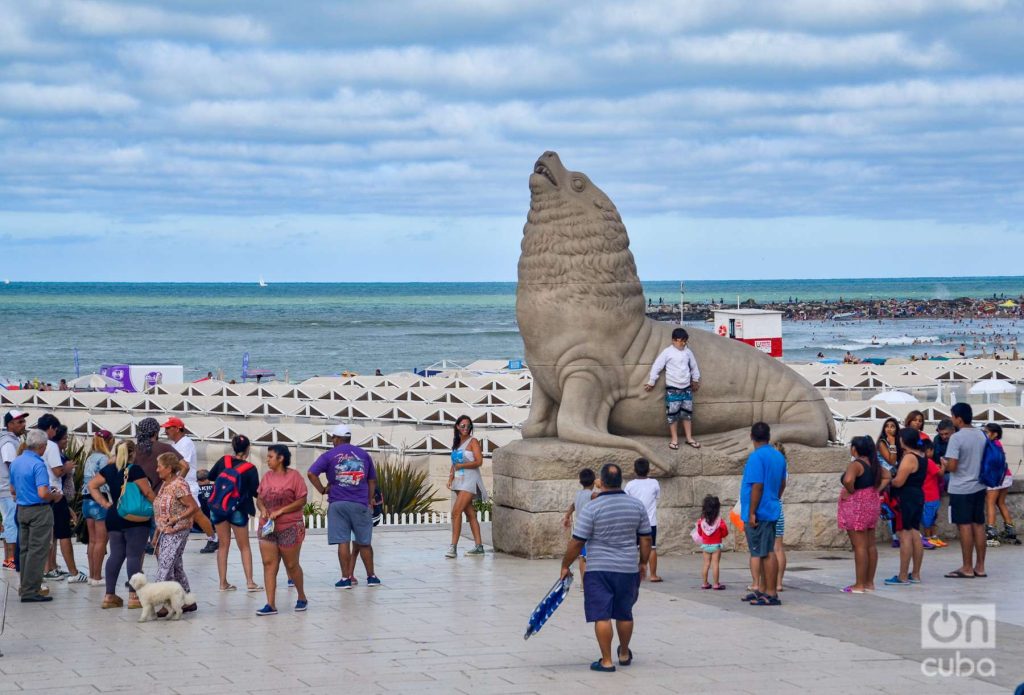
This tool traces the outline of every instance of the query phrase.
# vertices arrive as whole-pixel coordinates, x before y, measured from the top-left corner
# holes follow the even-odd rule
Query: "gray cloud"
[[[741,2],[737,0],[632,0],[590,3],[567,10],[555,3],[399,0],[383,4],[308,2],[288,6],[268,0],[171,3],[0,1],[0,226],[14,211],[96,216],[137,222],[176,215],[187,225],[206,216],[276,216],[288,230],[306,231],[291,219],[321,214],[345,220],[390,214],[397,238],[449,243],[447,229],[408,222],[422,218],[515,218],[525,210],[527,176],[541,151],[555,149],[609,192],[626,215],[755,220],[795,217],[933,221],[944,224],[1006,225],[1024,214],[1024,61],[1022,4],[997,0]]]

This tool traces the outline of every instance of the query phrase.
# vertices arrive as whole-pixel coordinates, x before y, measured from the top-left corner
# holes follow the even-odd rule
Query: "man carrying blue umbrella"
[[[562,565],[561,578],[569,577],[571,564],[577,559],[585,544],[587,548],[587,570],[583,584],[586,621],[595,623],[595,632],[602,657],[590,665],[591,671],[612,672],[616,670],[612,657],[613,620],[619,637],[618,660],[620,666],[630,666],[633,656],[629,646],[633,630],[632,607],[636,602],[651,548],[651,529],[646,510],[640,501],[626,495],[622,488],[622,471],[616,464],[604,464],[600,473],[602,491],[578,516]]]

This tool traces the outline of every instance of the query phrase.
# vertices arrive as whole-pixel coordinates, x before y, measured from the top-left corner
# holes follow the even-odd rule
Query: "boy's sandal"
[[[628,658],[624,660],[621,656],[621,650],[619,651],[618,658],[618,662],[620,666],[630,666],[632,662],[633,658],[633,654],[631,650],[627,648]]]
[[[760,592],[755,590],[742,597],[740,601],[746,602],[750,602],[755,601],[761,596]]]
[[[603,666],[601,663],[600,659],[590,664],[590,670],[600,672],[615,672],[616,668],[614,665],[609,667]]]
[[[762,595],[757,601],[750,602],[750,605],[755,606],[777,606],[781,605],[781,600],[776,597],[771,597],[766,595]]]

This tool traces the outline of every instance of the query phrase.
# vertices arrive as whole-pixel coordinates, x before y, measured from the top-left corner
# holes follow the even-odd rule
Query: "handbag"
[[[145,497],[136,483],[128,480],[128,474],[133,463],[124,470],[124,483],[117,507],[118,514],[127,521],[134,522],[145,522],[150,520],[154,514],[153,504]]]

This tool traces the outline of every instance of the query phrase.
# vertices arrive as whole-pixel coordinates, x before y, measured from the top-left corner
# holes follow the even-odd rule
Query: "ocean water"
[[[4,326],[0,350],[0,380],[35,378],[54,381],[74,375],[73,350],[78,347],[82,374],[94,371],[103,363],[159,363],[184,365],[187,379],[222,370],[227,379],[240,377],[243,352],[250,352],[250,367],[270,369],[293,380],[350,370],[362,373],[408,370],[444,359],[465,363],[481,358],[520,359],[524,354],[515,319],[515,283],[413,283],[275,284],[263,288],[252,284],[14,283],[0,286],[0,325]],[[933,353],[955,348],[967,333],[968,345],[975,336],[990,342],[994,334],[1017,335],[1015,322],[955,324],[949,321],[895,321],[835,325],[813,322],[785,323],[786,359],[812,359],[819,349],[834,357],[852,349],[862,356],[908,355],[928,350]],[[1024,291],[1024,278],[914,278],[873,280],[687,281],[687,302],[754,298],[759,301],[885,297],[918,298],[1005,295],[1017,297]],[[653,300],[678,301],[679,282],[645,282],[646,295]],[[922,337],[930,338],[928,347],[911,344]]]

